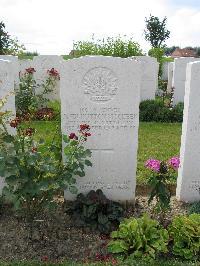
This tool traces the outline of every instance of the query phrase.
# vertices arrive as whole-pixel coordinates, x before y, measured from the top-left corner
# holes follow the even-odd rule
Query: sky
[[[122,36],[126,35],[128,38],[132,37],[134,41],[139,43],[144,52],[150,48],[149,44],[144,40],[145,17],[149,17],[150,14],[157,16],[161,19],[167,16],[167,28],[171,32],[170,36],[165,45],[172,46],[174,45],[182,47],[189,46],[200,46],[200,0],[0,0],[0,19],[6,24],[6,29],[11,36],[16,36],[25,46],[28,51],[36,51],[41,54],[68,54],[73,48],[73,42],[81,40],[90,40],[93,34],[96,39],[109,37]]]

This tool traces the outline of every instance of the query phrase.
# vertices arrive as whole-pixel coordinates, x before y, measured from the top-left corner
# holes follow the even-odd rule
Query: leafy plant
[[[76,182],[76,176],[84,176],[84,171],[85,165],[92,165],[88,159],[91,155],[90,150],[84,148],[83,144],[90,135],[88,125],[81,125],[81,126],[78,136],[74,132],[68,136],[63,136],[63,141],[67,144],[64,149],[64,153],[66,156],[65,163],[62,162],[61,146],[55,141],[55,136],[59,132],[55,132],[50,145],[45,144],[45,140],[41,139],[37,142],[34,138],[35,129],[34,128],[22,126],[20,119],[17,117],[10,122],[10,126],[17,129],[17,135],[10,135],[6,129],[4,119],[2,119],[1,124],[4,130],[0,135],[0,139],[5,145],[4,149],[0,149],[0,176],[4,178],[7,184],[3,189],[3,194],[7,200],[13,203],[15,208],[20,210],[24,210],[27,219],[30,223],[41,210],[46,207],[50,207],[54,202],[54,196],[61,190],[68,190],[72,193],[77,193]]]
[[[96,40],[95,41],[94,36],[91,41],[81,41],[75,42],[73,46],[74,56],[77,57],[88,55],[102,55],[107,56],[120,57],[124,58],[133,56],[142,55],[142,51],[138,43],[134,42],[132,38],[128,40],[120,36],[115,38],[114,37],[110,37],[106,39],[100,39]]]
[[[76,201],[72,202],[68,208],[67,213],[72,215],[72,217],[76,226],[85,227],[90,227],[91,229],[100,231],[102,233],[107,234],[111,232],[116,225],[118,225],[122,217],[124,211],[121,205],[106,198],[106,197],[101,190],[94,191],[92,189],[86,196],[82,194],[78,194]]]
[[[195,202],[190,205],[189,210],[189,214],[196,213],[196,214],[200,214],[200,201],[196,202]]]
[[[170,206],[170,202],[171,194],[167,186],[167,185],[171,179],[174,179],[174,172],[177,171],[178,167],[179,167],[180,161],[178,157],[172,157],[168,162],[156,160],[157,159],[150,159],[146,161],[145,166],[147,168],[151,170],[152,172],[148,180],[148,185],[150,186],[151,190],[148,202],[150,204],[154,198],[156,199],[156,203],[155,208],[156,212],[160,212],[164,213]]]
[[[189,260],[194,259],[198,259],[200,256],[200,214],[192,214],[188,216],[181,215],[174,218],[171,225],[170,225],[168,230],[173,246],[173,253],[185,259]]]
[[[34,114],[38,108],[47,107],[47,104],[49,100],[45,96],[50,93],[54,90],[56,83],[60,78],[58,71],[53,68],[52,69],[47,71],[48,75],[47,79],[41,84],[37,84],[36,79],[35,81],[34,75],[35,69],[30,67],[25,70],[25,72],[20,74],[20,80],[19,87],[16,91],[16,101],[17,113],[21,116],[23,116],[29,114],[35,115]],[[41,92],[36,92],[39,91]]]
[[[132,218],[126,219],[120,223],[118,231],[112,231],[111,236],[112,240],[108,244],[108,249],[111,253],[120,254],[124,255],[125,257],[130,256],[135,259],[139,258],[147,260],[155,259],[157,255],[161,252],[167,253],[168,238],[169,238],[167,230],[162,228],[157,221],[150,218],[145,214],[140,218]]]

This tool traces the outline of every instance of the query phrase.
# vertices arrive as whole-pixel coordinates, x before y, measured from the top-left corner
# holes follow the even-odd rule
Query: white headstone
[[[19,69],[21,73],[25,73],[25,70],[31,67],[35,67],[33,65],[33,60],[29,59],[21,59],[23,60],[19,60]]]
[[[186,72],[186,67],[189,62],[199,61],[200,59],[191,57],[184,57],[180,58],[175,58],[174,62],[173,77],[172,83],[172,87],[174,87],[174,92],[173,105],[175,105],[180,102],[183,102],[184,100],[185,90]]]
[[[110,57],[99,56],[85,57],[70,60],[63,62],[61,74],[61,111],[62,133],[67,134],[78,131],[80,124],[90,124],[92,136],[88,139],[87,146],[92,152],[92,158],[93,166],[86,169],[86,176],[81,178],[77,177],[77,186],[80,192],[86,193],[91,190],[102,189],[108,198],[119,201],[134,201],[136,180],[136,163],[138,139],[139,110],[141,67],[139,63],[134,60]],[[76,196],[67,191],[65,193],[65,199],[69,200],[73,200]]]
[[[14,78],[15,86],[18,86],[19,82],[19,61],[17,56],[7,55],[0,55],[0,59],[7,60],[11,62],[11,65],[12,71],[14,74]]]
[[[15,105],[14,86],[14,81],[15,75],[14,77],[12,62],[5,60],[0,59],[0,99],[7,97],[7,102],[1,110],[2,111],[7,111],[12,112],[12,116],[15,116]],[[3,188],[5,184],[3,178],[0,177],[0,195],[1,193]],[[10,127],[11,126],[7,126],[7,129],[10,134],[14,134],[15,133],[15,129]]]
[[[39,56],[35,56],[33,59],[33,65],[36,71],[34,74],[36,81],[39,84],[43,83],[43,82],[47,77],[48,76],[47,71],[52,69],[53,68],[59,72],[60,74],[61,67],[61,63],[63,59],[61,56],[53,55],[43,55]],[[58,80],[54,91],[48,95],[46,96],[51,100],[60,100],[60,81]]]
[[[162,65],[162,72],[161,79],[164,80],[168,80],[168,65],[171,63],[169,62],[164,62]]]
[[[179,200],[187,202],[200,201],[200,62],[195,62],[193,63],[189,63],[187,69],[186,87],[185,91],[184,108],[184,117],[182,127],[182,132],[181,145],[180,156],[181,164],[178,172],[177,189],[177,196]]]
[[[174,62],[170,62],[168,65],[168,78],[167,91],[169,94],[172,90],[172,84],[173,74]]]
[[[156,58],[148,56],[134,56],[136,57],[132,57],[137,60],[141,63],[142,71],[141,87],[140,96],[140,101],[148,100],[151,99],[155,99],[155,96],[158,85],[158,75],[159,65],[156,59]]]

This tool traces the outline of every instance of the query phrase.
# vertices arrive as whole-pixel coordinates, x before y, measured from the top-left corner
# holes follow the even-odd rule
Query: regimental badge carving
[[[83,78],[82,83],[82,88],[84,92],[88,97],[91,101],[101,103],[101,102],[105,102],[114,99],[112,98],[116,95],[118,88],[117,81],[118,81],[113,71],[105,67],[97,67],[88,71]]]

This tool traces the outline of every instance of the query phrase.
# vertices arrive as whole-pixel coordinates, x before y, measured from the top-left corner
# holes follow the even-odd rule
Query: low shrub
[[[183,118],[183,103],[180,103],[175,106],[172,108],[167,107],[162,101],[156,100],[145,100],[140,103],[140,121],[143,122],[182,122]]]
[[[190,205],[189,210],[189,214],[195,213],[200,214],[200,201],[196,202],[194,202],[194,203]]]
[[[170,237],[172,241],[173,246],[172,250],[174,255],[177,255],[185,259],[190,260],[198,259],[200,256],[200,215],[198,214],[192,214],[188,216],[181,215],[174,218],[171,225],[170,225],[168,229]]]
[[[158,213],[162,214],[163,219],[164,217],[164,212],[170,208],[170,202],[171,194],[168,185],[170,181],[175,179],[175,174],[178,169],[180,164],[180,160],[179,157],[173,157],[166,161],[160,161],[156,159],[148,159],[145,164],[145,167],[150,170],[151,170],[151,174],[149,176],[148,180],[148,184],[150,187],[150,193],[148,202],[149,204],[153,201],[154,197],[156,199],[155,210]]]
[[[167,248],[169,236],[167,230],[162,227],[159,222],[148,217],[146,213],[140,218],[132,218],[126,219],[120,223],[118,231],[112,231],[111,236],[112,240],[108,244],[108,250],[112,253],[124,255],[125,257],[130,256],[135,259],[139,258],[147,260],[155,259],[157,255],[161,252],[165,253],[169,250]]]
[[[6,114],[0,111],[0,143],[2,143],[0,151],[0,176],[4,178],[7,185],[3,189],[3,194],[6,200],[14,204],[14,207],[19,210],[23,210],[30,222],[43,208],[52,206],[54,202],[54,197],[59,191],[68,189],[72,193],[77,193],[76,181],[76,177],[85,175],[84,168],[92,163],[88,160],[91,156],[91,150],[85,149],[84,145],[90,135],[90,126],[85,124],[81,125],[78,134],[72,133],[68,136],[64,134],[63,141],[65,145],[63,152],[65,156],[65,163],[63,163],[60,145],[56,140],[55,136],[58,132],[54,132],[50,145],[43,139],[37,140],[35,137],[35,129],[26,124],[25,128],[18,116],[10,121],[10,128],[16,128],[16,135],[10,135],[8,131],[8,123]]]
[[[71,215],[74,221],[74,224],[79,227],[88,227],[93,230],[97,230],[102,233],[107,234],[111,232],[119,223],[122,218],[124,212],[122,206],[118,203],[107,199],[103,193],[100,189],[96,191],[91,190],[85,197],[82,193],[78,195],[76,201],[72,202],[66,212]]]

